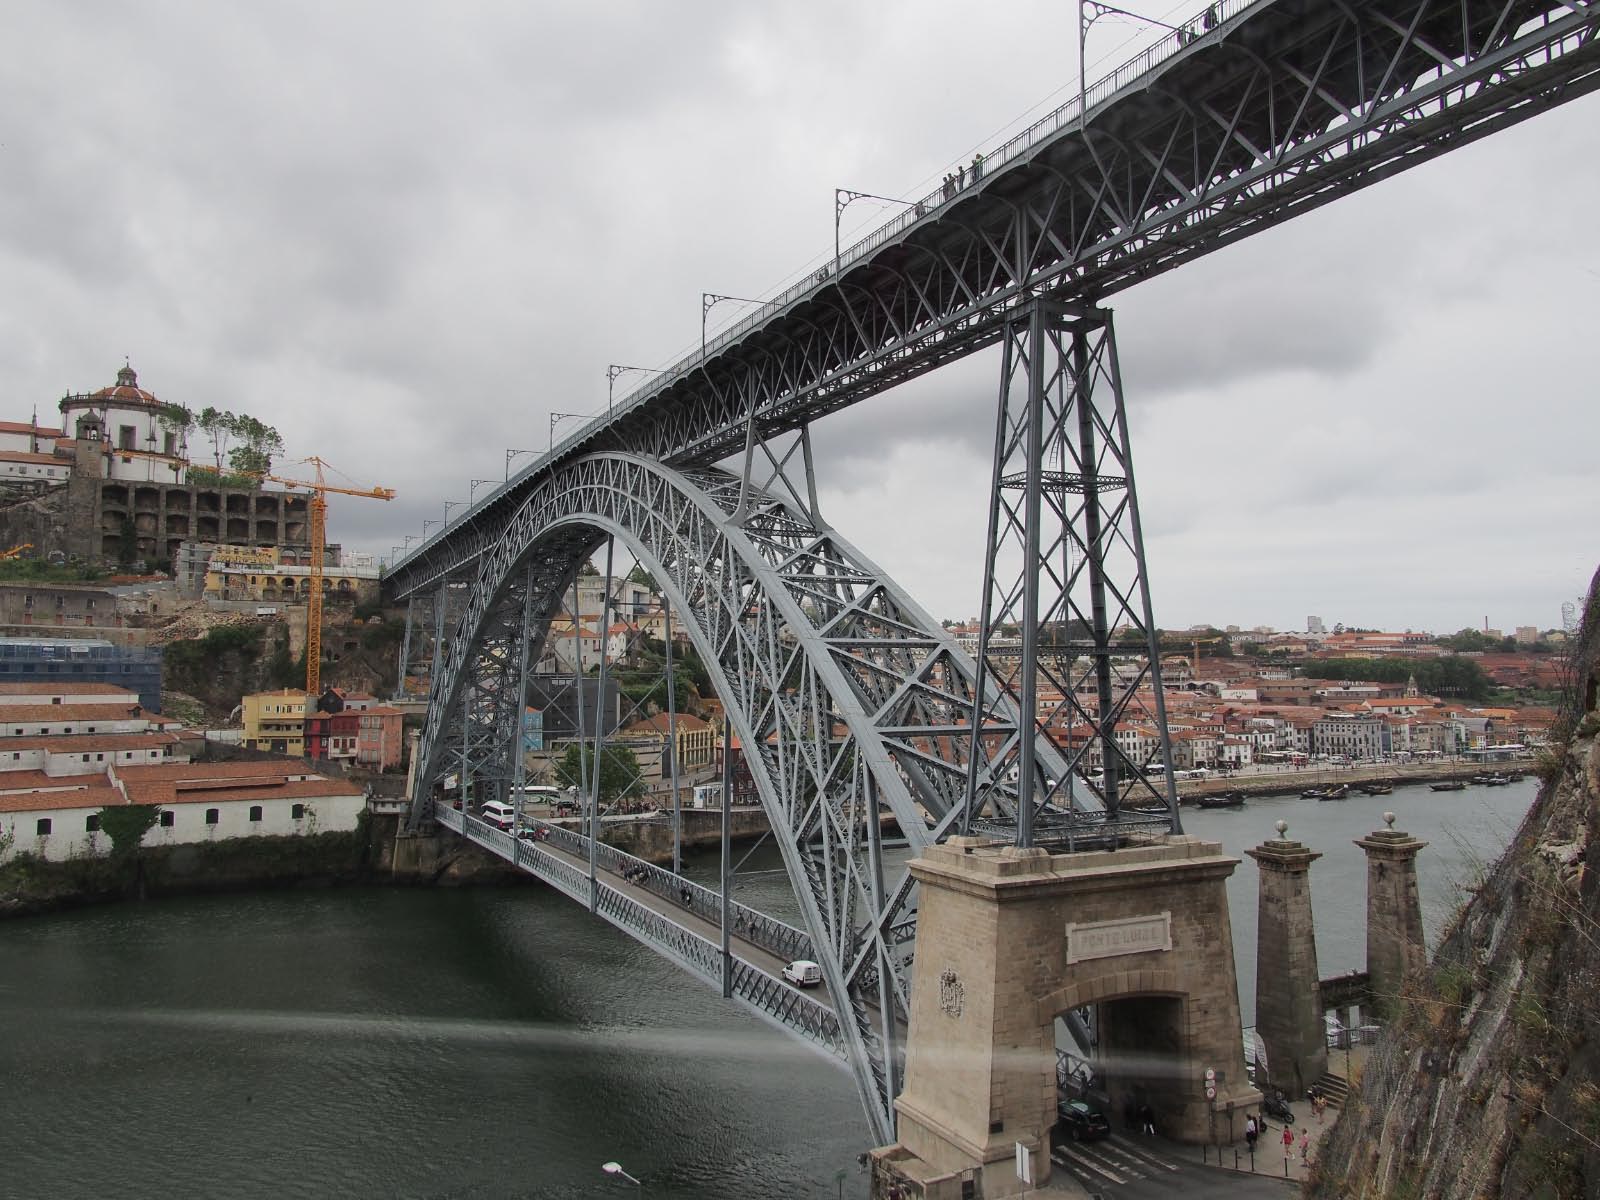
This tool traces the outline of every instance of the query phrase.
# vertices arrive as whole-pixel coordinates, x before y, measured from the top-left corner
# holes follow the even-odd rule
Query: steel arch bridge
[[[805,918],[810,954],[823,968],[828,995],[839,998],[837,1051],[852,1065],[876,1132],[892,1131],[899,1015],[906,1011],[916,906],[911,876],[884,860],[883,813],[913,852],[941,839],[959,817],[968,772],[976,664],[934,620],[859,552],[790,498],[750,489],[738,476],[711,467],[679,471],[637,454],[603,453],[571,460],[532,491],[496,546],[482,556],[464,613],[436,674],[416,771],[419,803],[429,781],[449,769],[470,782],[474,800],[507,798],[513,779],[523,663],[537,654],[579,566],[607,536],[623,542],[652,573],[704,662],[741,746]],[[1104,839],[1108,813],[1093,793],[1077,792],[1073,828],[1086,843]],[[1016,725],[990,721],[989,738],[1000,754],[1021,741]],[[1122,817],[1118,829],[1168,826],[1163,812]],[[1038,767],[1060,779],[1066,768],[1045,742]]]
[[[820,519],[810,478],[808,423],[986,346],[1014,342],[1024,358],[1046,350],[1019,329],[1047,305],[1085,310],[1114,292],[1600,87],[1600,9],[1587,0],[1218,0],[1157,45],[988,156],[981,181],[929,197],[624,400],[486,497],[394,566],[385,584],[391,598],[432,601],[437,658],[417,774],[416,817],[426,816],[432,782],[453,768],[482,788],[508,787],[519,719],[521,662],[541,647],[550,618],[581,562],[609,536],[622,539],[657,577],[709,667],[741,743],[754,751],[756,782],[808,925],[776,938],[810,937],[839,1027],[819,1037],[815,1012],[791,1024],[850,1063],[879,1141],[892,1140],[899,1032],[916,911],[914,890],[885,865],[877,811],[890,813],[912,850],[941,838],[958,822],[974,723],[1037,777],[1062,779],[1062,755],[1021,735],[1016,712],[977,693],[974,665],[913,602]],[[1023,419],[1011,425],[1011,444],[1063,446],[1072,405],[1041,406],[1057,423],[1042,439]],[[1064,806],[1085,837],[1111,823],[1093,795],[1071,795]],[[592,876],[580,882],[551,858],[546,875],[611,919]],[[1095,494],[1106,482],[1083,471],[1025,486]],[[782,1022],[763,983],[739,998]],[[463,818],[455,825],[512,858],[520,854]],[[996,453],[996,491],[1025,465]]]

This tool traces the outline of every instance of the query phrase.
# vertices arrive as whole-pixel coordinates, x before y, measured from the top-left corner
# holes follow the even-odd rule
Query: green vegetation
[[[1439,637],[1434,640],[1438,645],[1458,653],[1518,653],[1522,652],[1551,653],[1555,647],[1542,639],[1532,643],[1519,643],[1513,636],[1493,637],[1471,628],[1464,628],[1453,634]]]
[[[211,630],[203,638],[172,642],[164,650],[164,662],[169,669],[179,672],[204,670],[207,664],[224,655],[234,654],[247,659],[254,659],[259,656],[265,628],[257,624],[220,626]]]
[[[397,648],[404,635],[404,625],[397,621],[388,621],[377,624],[370,624],[363,626],[360,636],[360,644],[364,650],[378,652]]]
[[[207,406],[194,421],[211,440],[216,474],[222,476],[225,462],[235,475],[261,475],[271,470],[273,455],[282,452],[284,442],[276,429],[247,414],[237,414]],[[229,441],[237,443],[229,450]]]
[[[605,804],[623,797],[642,793],[644,788],[636,759],[631,750],[621,746],[607,745],[604,749],[603,764],[599,781],[600,803]],[[557,783],[564,787],[578,787],[586,777],[592,781],[595,758],[592,746],[570,745],[556,770]]]
[[[27,558],[16,558],[7,560],[0,560],[0,581],[14,582],[73,583],[95,582],[104,578],[107,572],[98,567],[83,565],[54,565],[43,559]]]
[[[666,707],[665,644],[657,639],[642,637],[636,643],[633,665],[626,667],[613,666],[612,673],[623,696],[632,704],[644,710],[648,703],[662,709]],[[675,699],[680,711],[693,707],[699,698],[713,691],[705,665],[691,647],[675,644],[673,652],[673,670]]]
[[[211,468],[191,466],[188,475],[188,483],[193,486],[212,486],[241,489],[255,489],[260,487],[260,479],[256,477],[222,472]]]
[[[161,810],[159,806],[146,804],[130,804],[104,808],[98,812],[98,824],[100,831],[106,834],[112,843],[112,855],[117,856],[127,855],[137,850],[146,832],[155,825]]]
[[[118,562],[125,566],[132,564],[138,557],[136,529],[133,522],[125,515],[122,519],[118,537]]]
[[[1430,695],[1454,697],[1482,702],[1488,699],[1493,689],[1489,677],[1475,661],[1456,655],[1433,659],[1405,659],[1361,658],[1309,660],[1300,665],[1304,677],[1328,680],[1404,683],[1414,674],[1420,691]]]

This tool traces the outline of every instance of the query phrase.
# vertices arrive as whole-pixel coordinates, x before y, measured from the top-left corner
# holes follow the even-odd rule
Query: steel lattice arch
[[[498,544],[482,556],[459,623],[434,678],[415,778],[415,816],[426,814],[433,785],[445,772],[457,772],[476,798],[504,797],[512,781],[522,655],[536,655],[580,563],[609,535],[626,545],[655,577],[709,670],[777,838],[831,996],[840,998],[842,1040],[875,1126],[890,1131],[896,1082],[896,1026],[905,1009],[915,917],[915,890],[908,874],[883,860],[883,824],[890,819],[913,852],[939,839],[958,817],[967,779],[975,664],[944,630],[857,550],[794,506],[713,467],[679,472],[638,455],[601,454],[574,460],[532,492]],[[1110,833],[1106,811],[1087,791],[1060,814],[1089,843]],[[1129,813],[1115,823],[1118,830],[1165,825],[1166,815]],[[1061,777],[1065,765],[1045,747],[1037,769]]]

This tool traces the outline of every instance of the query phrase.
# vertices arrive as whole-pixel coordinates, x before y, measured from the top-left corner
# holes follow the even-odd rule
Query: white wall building
[[[181,484],[187,481],[188,460],[184,432],[162,417],[166,407],[151,393],[138,387],[136,372],[128,365],[117,372],[117,384],[88,394],[69,394],[59,402],[63,418],[63,438],[76,438],[78,456],[100,453],[105,461],[104,478],[170,484]]]
[[[292,836],[355,829],[366,802],[363,789],[345,781],[325,779],[299,764],[278,762],[117,766],[101,778],[82,777],[82,786],[0,793],[0,863],[25,852],[52,861],[109,853],[109,839],[97,830],[100,809],[131,804],[148,804],[158,807],[157,819],[141,842],[150,847],[254,836]]]

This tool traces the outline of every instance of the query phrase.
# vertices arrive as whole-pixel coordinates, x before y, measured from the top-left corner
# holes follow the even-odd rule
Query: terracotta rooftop
[[[121,794],[114,788],[100,782],[94,786],[68,791],[34,792],[0,795],[0,812],[22,812],[69,808],[80,809],[97,809],[126,803]]]
[[[77,695],[89,694],[126,696],[130,703],[139,703],[138,693],[113,685],[74,681],[64,682],[10,682],[0,683],[0,696]]]
[[[127,783],[145,783],[157,781],[195,781],[221,784],[246,780],[275,779],[281,781],[294,778],[317,777],[318,773],[307,760],[261,760],[256,761],[144,764],[120,765],[115,770],[116,778]]]
[[[11,704],[0,705],[0,736],[3,736],[6,727],[18,724],[45,723],[52,725],[77,724],[98,721],[115,721],[142,720],[154,725],[170,723],[158,716],[146,713],[135,704],[71,704],[49,705]]]
[[[261,780],[254,783],[235,781],[195,781],[188,786],[182,781],[157,781],[125,784],[129,804],[219,803],[234,800],[316,798],[335,796],[361,796],[365,789],[345,781],[318,778],[294,782]]]
[[[132,733],[80,734],[44,737],[0,737],[0,752],[42,749],[53,752],[80,753],[106,752],[173,745],[183,740],[178,734],[158,731]]]
[[[0,770],[0,794],[51,790],[66,791],[106,785],[102,773],[88,773],[79,775],[51,776],[37,769],[6,771]]]

